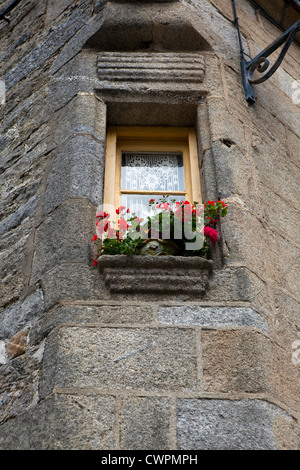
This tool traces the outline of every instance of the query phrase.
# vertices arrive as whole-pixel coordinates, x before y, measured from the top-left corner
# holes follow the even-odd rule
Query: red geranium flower
[[[213,243],[215,243],[218,239],[218,235],[216,230],[210,227],[205,226],[204,229],[204,235],[209,237],[210,241]]]
[[[119,213],[126,209],[126,207],[125,206],[121,206],[117,209],[116,210],[116,214],[121,214]]]
[[[110,213],[109,215],[108,213],[104,211],[100,211],[96,216],[96,217],[101,219],[104,218],[110,217]]]

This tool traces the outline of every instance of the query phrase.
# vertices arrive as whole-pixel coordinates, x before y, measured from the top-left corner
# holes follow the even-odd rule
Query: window
[[[149,208],[148,203],[149,199],[158,200],[163,197],[169,196],[169,200],[174,199],[179,201],[184,200],[201,202],[200,179],[196,138],[194,130],[189,128],[128,127],[113,127],[108,129],[106,151],[104,198],[104,205],[110,205],[116,208],[122,205],[140,217],[145,217]]]

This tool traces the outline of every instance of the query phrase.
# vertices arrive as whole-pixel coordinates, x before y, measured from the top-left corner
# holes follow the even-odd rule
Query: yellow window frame
[[[121,198],[122,193],[166,196],[169,193],[165,191],[145,191],[121,190],[121,157],[123,151],[127,151],[156,152],[160,151],[181,152],[183,156],[185,187],[185,191],[171,192],[171,194],[180,195],[191,203],[196,202],[201,203],[201,191],[199,165],[196,134],[193,128],[161,127],[134,127],[118,126],[109,128],[107,134],[105,164],[104,197],[103,201],[104,205],[109,205],[116,208],[120,206]]]

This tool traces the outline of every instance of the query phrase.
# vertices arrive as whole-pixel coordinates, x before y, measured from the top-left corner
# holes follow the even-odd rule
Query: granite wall
[[[294,43],[277,73],[265,83],[255,86],[257,101],[250,107],[245,99],[241,79],[237,34],[230,0],[184,0],[177,2],[109,2],[98,0],[49,0],[45,2],[25,0],[10,12],[10,22],[0,21],[0,79],[5,85],[5,99],[0,106],[1,122],[1,264],[2,278],[0,302],[0,449],[110,449],[114,450],[299,449],[299,254],[299,198],[300,110],[297,98],[300,56],[299,46]],[[111,292],[101,272],[92,266],[96,208],[102,202],[106,132],[108,125],[194,126],[197,132],[203,199],[223,198],[230,209],[220,226],[222,238],[212,252],[213,267],[206,290],[186,289],[181,292],[149,293],[137,270],[130,273],[131,285],[141,284],[137,290]],[[136,70],[142,70],[144,53],[156,60],[158,52],[168,58],[199,54],[204,65],[198,81],[190,82],[188,65],[183,80],[172,80],[172,75],[156,81],[141,72],[138,80],[134,74],[120,81],[118,59],[134,53]],[[240,25],[247,52],[253,57],[281,33],[245,0],[238,1]],[[104,55],[115,58],[114,76],[104,77],[97,69]],[[188,287],[189,267],[183,265],[183,280]]]

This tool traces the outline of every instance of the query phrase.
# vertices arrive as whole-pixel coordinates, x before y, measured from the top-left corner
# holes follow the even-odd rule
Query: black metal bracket
[[[250,60],[246,60],[244,51],[242,41],[236,9],[235,0],[232,0],[235,20],[238,32],[239,46],[240,44],[241,67],[242,77],[246,100],[251,104],[256,101],[253,85],[262,83],[270,78],[278,68],[282,62],[289,48],[292,43],[297,32],[300,31],[300,19],[296,22],[287,30],[274,41],[254,58]],[[270,68],[270,62],[267,58],[281,46],[283,46],[281,51],[275,63]],[[264,75],[258,78],[253,78],[255,71]]]

